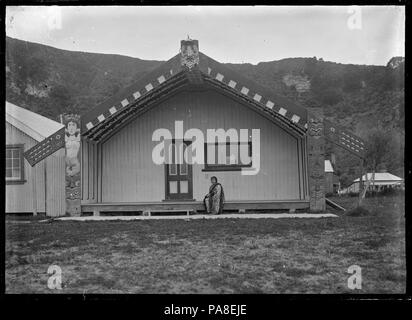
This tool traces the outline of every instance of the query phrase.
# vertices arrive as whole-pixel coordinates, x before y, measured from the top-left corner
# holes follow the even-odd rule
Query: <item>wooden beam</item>
[[[180,211],[184,212],[188,211],[201,211],[205,210],[203,202],[199,201],[165,201],[163,202],[151,202],[129,203],[94,203],[82,204],[82,212],[121,212],[160,211]],[[309,208],[309,201],[297,200],[273,201],[268,200],[264,201],[229,201],[225,203],[224,210],[268,210],[272,209],[276,210],[305,209]]]
[[[327,204],[333,208],[343,211],[345,211],[347,210],[343,207],[339,205],[331,200],[327,198],[325,198],[326,204]]]
[[[334,140],[327,137],[325,137],[325,139],[339,147],[347,151],[361,159],[363,159],[363,154],[361,154],[357,152],[355,152],[349,148],[346,147],[338,143]]]
[[[213,79],[208,76],[204,75],[205,79],[205,82],[209,84],[213,87],[219,87],[222,91],[227,93],[241,101],[248,106],[252,105],[255,107],[254,110],[262,115],[272,122],[273,122],[288,130],[292,130],[292,132],[296,132],[298,137],[302,137],[305,134],[306,130],[296,125],[290,121],[281,116],[276,112],[267,108],[262,106],[249,97],[247,97],[236,91],[230,88],[218,81]]]
[[[138,117],[149,111],[153,107],[159,104],[165,100],[180,92],[184,86],[179,86],[170,91],[163,96],[155,100],[153,100],[149,103],[145,105],[140,108],[136,108],[133,112],[131,112],[132,116],[126,116],[117,123],[113,124],[111,129],[104,132],[98,137],[96,138],[98,143],[104,143],[119,131],[130,123]]]
[[[174,89],[182,84],[187,82],[187,78],[184,74],[180,74],[168,80],[158,87],[152,90],[147,94],[127,107],[122,109],[118,112],[106,118],[106,120],[99,124],[94,127],[83,134],[87,139],[91,140],[100,141],[99,136],[108,130],[111,130],[114,125],[120,120],[133,114],[134,111],[141,106],[155,101],[160,98],[165,94],[167,94],[168,90]]]
[[[32,172],[31,171],[32,177],[32,193],[33,193],[32,197],[33,215],[36,216],[37,216],[38,211],[37,208],[37,175],[38,167],[34,166]]]

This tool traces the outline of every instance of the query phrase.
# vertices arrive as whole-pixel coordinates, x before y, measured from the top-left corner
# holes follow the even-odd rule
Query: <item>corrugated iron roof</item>
[[[374,180],[377,181],[403,181],[403,179],[399,177],[387,172],[382,172],[384,173],[375,173],[375,177]],[[372,173],[367,173],[367,178],[368,180],[372,179]],[[366,175],[363,175],[362,180],[362,181],[366,181]],[[353,181],[355,182],[359,182],[359,178],[358,178]]]
[[[64,127],[64,125],[56,121],[47,118],[41,115],[26,109],[18,106],[6,101],[6,121],[34,139],[39,142],[43,140],[53,134],[59,130]]]
[[[332,164],[330,160],[325,160],[325,172],[332,172],[332,173],[334,172]]]

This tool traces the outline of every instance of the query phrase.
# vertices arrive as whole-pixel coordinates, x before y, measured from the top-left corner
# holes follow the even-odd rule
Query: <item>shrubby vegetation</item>
[[[311,58],[290,58],[277,61],[263,62],[256,65],[248,64],[226,64],[231,68],[280,94],[296,101],[308,108],[323,107],[326,118],[351,130],[363,138],[368,140],[368,134],[373,128],[390,137],[394,147],[390,152],[390,157],[383,163],[389,172],[403,177],[404,117],[404,57],[394,57],[384,66],[348,65],[325,61],[318,57]],[[97,54],[67,51],[9,38],[6,38],[6,65],[8,69],[6,73],[6,99],[12,102],[54,119],[62,112],[77,112],[82,113],[100,103],[162,63],[158,61],[148,61],[116,55]],[[347,186],[355,178],[359,176],[359,160],[350,154],[332,146],[326,147],[337,154],[337,168],[342,186]],[[284,76],[300,76],[311,84],[305,92],[297,91],[295,84],[287,85],[284,81]],[[26,89],[28,85],[35,88],[34,92]]]

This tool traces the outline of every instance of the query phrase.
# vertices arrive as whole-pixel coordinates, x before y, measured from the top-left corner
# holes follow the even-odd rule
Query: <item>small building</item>
[[[326,161],[325,159],[325,194],[337,193],[340,185],[339,180],[334,170],[334,166],[332,162],[332,161],[327,159]]]
[[[345,143],[337,143],[351,152],[361,153],[364,149],[363,143],[357,136],[322,121],[323,113],[319,107],[310,110],[277,94],[270,88],[260,85],[224,64],[218,62],[200,52],[197,40],[181,40],[180,52],[169,60],[82,115],[65,113],[61,118],[65,126],[65,159],[62,151],[53,155],[59,166],[65,163],[65,167],[49,175],[49,162],[37,163],[26,153],[36,173],[32,180],[32,211],[44,211],[49,215],[64,215],[64,210],[49,211],[51,199],[60,199],[62,209],[66,200],[65,213],[71,215],[133,212],[178,211],[195,211],[204,209],[203,200],[209,190],[211,177],[215,176],[224,188],[225,210],[244,210],[278,209],[285,210],[308,209],[314,212],[325,211],[325,160],[324,147],[325,131],[338,142],[344,134]],[[24,142],[28,147],[63,128],[57,122],[48,132],[30,140],[24,140],[16,133],[9,133],[11,144]],[[25,184],[24,172],[13,176],[14,168],[9,167],[9,182]],[[65,197],[49,195],[49,192],[58,192],[65,180]],[[53,140],[51,136],[41,147],[44,156]],[[331,171],[332,175],[326,191],[333,190],[336,183]],[[49,190],[49,179],[60,186]],[[34,115],[22,116],[30,119],[28,126],[33,126]],[[17,206],[17,200],[10,196],[11,204]],[[43,117],[35,125],[48,120]],[[41,179],[47,183],[37,187]],[[14,164],[11,150],[9,160]],[[16,155],[22,155],[25,146]],[[17,195],[19,190],[8,191]]]
[[[403,188],[404,183],[404,179],[387,172],[380,172],[375,174],[374,181],[371,181],[374,173],[368,173],[362,176],[362,180],[365,185],[369,180],[370,182],[369,186],[367,191],[373,191],[373,190],[378,192],[390,188]],[[350,186],[342,191],[342,193],[359,193],[359,184],[360,178],[356,178]]]
[[[197,41],[193,40],[194,45],[186,48],[159,67],[82,116],[81,165],[81,213],[122,211],[203,209],[203,197],[208,193],[211,177],[216,176],[224,188],[226,201],[225,210],[258,209],[301,209],[309,207],[309,193],[307,153],[307,112],[305,108],[279,95],[198,51]],[[174,150],[179,136],[185,147],[197,143],[199,134],[205,137],[200,147],[204,150],[204,163],[186,164],[171,163],[160,164],[153,160],[153,154],[160,145],[169,142]],[[219,146],[224,142],[218,140],[210,141],[206,138],[209,129],[236,132],[248,129],[247,141],[240,142],[232,149],[228,143],[225,154],[220,154]],[[249,163],[241,163],[240,150],[247,147],[250,156],[259,151],[260,159],[254,159]],[[243,170],[259,166],[257,174],[243,175]],[[159,128],[172,134],[163,137],[156,135]],[[259,142],[253,141],[254,129],[260,130]],[[220,161],[220,156],[227,161]]]
[[[6,150],[5,154],[6,166],[5,176],[6,188],[6,213],[29,213],[36,214],[41,213],[50,216],[60,216],[65,214],[65,150],[61,149],[37,164],[32,168],[23,157],[24,152],[57,131],[64,126],[57,122],[6,101]]]

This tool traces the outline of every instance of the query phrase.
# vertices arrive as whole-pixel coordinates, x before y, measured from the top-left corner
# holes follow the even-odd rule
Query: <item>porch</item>
[[[133,214],[133,213],[146,215],[150,215],[153,213],[177,213],[182,212],[188,215],[192,212],[204,211],[203,201],[164,201],[162,202],[149,202],[127,203],[104,203],[82,204],[81,209],[82,215],[92,214],[95,216],[99,216],[102,214],[116,214],[121,215],[122,213]],[[281,210],[288,211],[292,213],[299,209],[305,209],[309,208],[309,200],[262,200],[252,201],[227,201],[224,207],[224,211],[236,211],[240,213],[244,213],[248,210]]]

